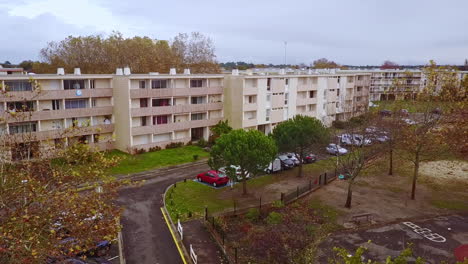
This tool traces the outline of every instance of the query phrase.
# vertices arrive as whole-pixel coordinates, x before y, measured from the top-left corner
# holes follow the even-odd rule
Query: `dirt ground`
[[[436,161],[423,163],[420,169],[421,174],[427,176],[436,178],[451,179],[464,180],[468,181],[468,161],[447,161],[443,160],[441,161]]]

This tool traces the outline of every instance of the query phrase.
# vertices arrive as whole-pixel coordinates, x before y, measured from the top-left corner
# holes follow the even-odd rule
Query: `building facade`
[[[336,120],[346,120],[367,110],[369,99],[369,93],[370,75],[365,73],[355,74],[318,73],[310,72],[306,74],[300,72],[292,74],[281,73],[265,74],[254,74],[250,73],[242,74],[235,70],[232,75],[226,75],[224,92],[225,96],[224,110],[226,118],[233,128],[257,129],[265,133],[271,132],[275,125],[299,114],[314,117],[322,121],[325,125],[329,125]]]
[[[202,139],[209,140],[210,128],[222,120],[228,120],[233,128],[257,129],[267,134],[277,124],[298,114],[316,117],[328,126],[335,120],[345,120],[361,113],[368,107],[369,95],[370,73],[317,73],[311,72],[252,74],[240,74],[236,71],[232,74],[192,74],[186,69],[183,74],[177,74],[173,68],[169,74],[150,73],[146,74],[131,74],[129,68],[117,69],[116,74],[81,74],[78,67],[73,74],[65,74],[63,69],[58,69],[57,74],[45,74],[29,75],[11,72],[0,76],[0,133],[13,141],[3,145],[2,153],[14,160],[36,157],[34,151],[22,147],[26,143],[33,144],[38,153],[53,153],[53,150],[75,142],[84,142],[103,150],[117,149],[131,153],[141,149],[148,150],[155,147],[163,148],[171,143],[196,141]]]

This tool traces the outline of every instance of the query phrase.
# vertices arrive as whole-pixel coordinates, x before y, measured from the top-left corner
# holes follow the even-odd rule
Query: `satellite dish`
[[[76,90],[75,94],[76,92],[76,96],[81,96],[82,95],[82,91],[80,90]]]

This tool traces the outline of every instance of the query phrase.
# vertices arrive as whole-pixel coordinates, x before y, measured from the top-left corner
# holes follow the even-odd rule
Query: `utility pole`
[[[287,56],[287,41],[284,41],[284,64],[286,69],[287,58],[286,60]]]

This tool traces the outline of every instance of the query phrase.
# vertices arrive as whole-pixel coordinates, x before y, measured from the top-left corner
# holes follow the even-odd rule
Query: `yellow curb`
[[[167,217],[162,207],[161,206],[161,211],[165,220],[166,223],[170,231],[174,241],[178,250],[182,260],[184,264],[188,264],[187,263],[185,259],[184,255],[181,249],[174,233],[170,225]]]

